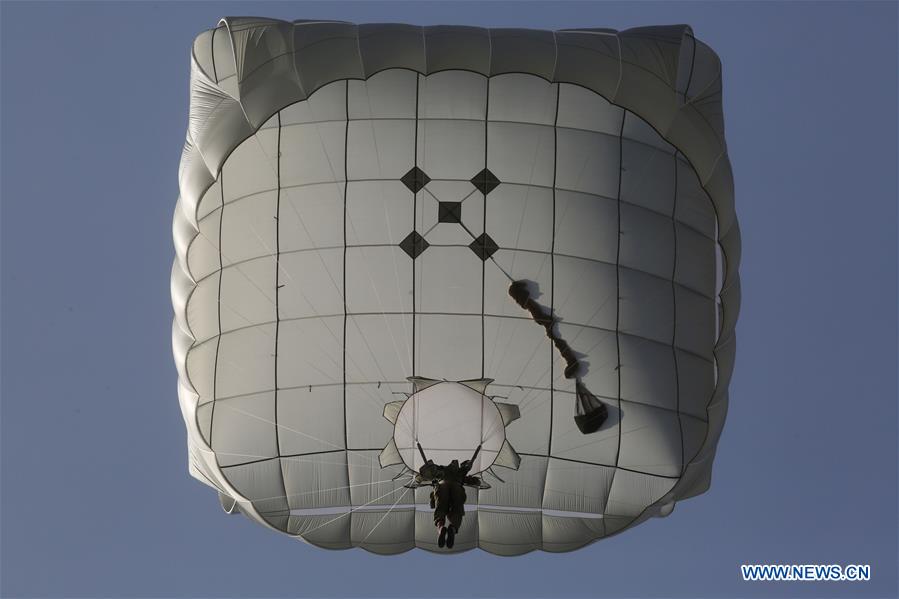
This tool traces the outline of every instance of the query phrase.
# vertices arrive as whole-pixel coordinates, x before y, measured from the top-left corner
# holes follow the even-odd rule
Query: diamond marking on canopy
[[[483,194],[488,194],[502,182],[488,169],[486,167],[471,179],[471,183]]]
[[[486,261],[500,248],[491,237],[485,233],[482,233],[468,246],[482,261]]]
[[[429,243],[416,231],[412,231],[398,246],[402,249],[414,260],[429,247]]]
[[[414,193],[416,193],[426,186],[431,180],[426,173],[416,166],[409,170],[400,180]]]

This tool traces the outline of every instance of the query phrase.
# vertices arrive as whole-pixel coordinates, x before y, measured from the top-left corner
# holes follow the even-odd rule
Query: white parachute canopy
[[[200,35],[193,44],[188,134],[179,175],[181,192],[174,218],[173,341],[192,475],[219,491],[223,509],[320,546],[388,553],[437,548],[426,489],[406,488],[421,460],[416,445],[439,463],[467,459],[481,446],[474,469],[491,488],[470,491],[453,552],[478,547],[496,554],[571,550],[672,510],[676,501],[705,492],[725,415],[739,300],[739,231],[734,214],[732,177],[723,134],[720,62],[685,26],[547,31],[233,18]]]

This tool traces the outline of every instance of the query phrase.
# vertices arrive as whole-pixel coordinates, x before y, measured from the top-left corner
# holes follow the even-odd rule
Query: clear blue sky
[[[2,563],[2,596],[219,596],[762,597],[897,597],[897,77],[897,4],[893,2],[610,3],[524,4],[478,3],[86,3],[2,2]],[[418,551],[387,558],[357,550],[333,552],[317,549],[221,512],[214,492],[190,478],[170,344],[169,274],[173,255],[170,224],[177,193],[177,169],[187,124],[189,49],[193,37],[225,15],[561,28],[583,26],[622,28],[686,22],[720,54],[724,65],[726,122],[743,236],[743,302],[730,410],[708,494],[679,504],[674,513],[573,553],[501,558],[477,551],[449,557]],[[738,565],[749,562],[872,564],[870,583],[743,583]],[[466,580],[443,587],[450,574]]]

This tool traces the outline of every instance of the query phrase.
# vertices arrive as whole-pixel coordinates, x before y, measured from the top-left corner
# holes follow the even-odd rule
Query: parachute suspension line
[[[276,423],[272,420],[268,419],[235,407],[228,405],[220,409],[228,409],[248,417],[277,427],[318,442],[324,445],[332,447],[339,451],[345,451],[349,454],[358,456],[374,465],[375,461],[374,459],[364,454],[350,450],[305,432],[297,430],[286,425]]]
[[[575,379],[575,422],[583,434],[590,434],[597,431],[607,418],[608,414],[606,406],[588,390],[582,379],[585,372],[585,367],[567,341],[557,332],[558,322],[554,312],[555,291],[554,286],[555,202],[555,189],[557,165],[557,130],[554,126],[554,167],[553,190],[554,205],[553,214],[553,233],[551,259],[551,305],[548,311],[534,300],[527,280],[514,281],[509,289],[509,294],[518,305],[529,312],[533,320],[544,327],[547,336],[566,362],[566,366],[563,372],[565,379]],[[552,427],[554,407],[554,396],[553,357],[550,351],[550,435],[548,443],[551,451],[552,439]],[[557,91],[555,124],[558,120],[559,91]],[[619,148],[623,144],[619,136]]]
[[[216,354],[218,357],[218,350],[222,333],[221,320],[221,306],[225,306],[232,312],[248,324],[248,328],[254,331],[267,336],[274,340],[275,336],[257,323],[254,322],[243,314],[233,306],[221,299],[221,288],[224,269],[222,259],[228,259],[232,264],[231,266],[240,274],[268,300],[276,310],[276,318],[278,317],[277,312],[277,303],[270,298],[252,279],[247,276],[239,266],[221,250],[221,232],[224,207],[223,203],[220,218],[219,244],[214,244],[208,236],[201,231],[197,233],[210,243],[210,245],[219,245],[219,290],[217,300],[217,306],[219,329],[219,333],[217,337],[217,345]],[[334,379],[325,373],[323,373],[329,380],[334,381]],[[310,364],[308,364],[320,372],[323,372]],[[219,181],[223,181],[222,173]],[[229,362],[242,369],[239,365]]]
[[[239,311],[229,303],[219,299],[218,304],[227,308],[237,316],[247,323],[248,327],[258,331],[258,332],[267,336],[273,339],[273,335],[267,331],[259,327],[259,323],[255,323]]]
[[[393,348],[399,363],[403,362],[399,349],[399,345],[388,320],[381,297],[377,290],[372,273],[373,269],[369,267],[369,258],[365,252],[360,252],[366,266],[365,271],[370,283],[373,294],[378,303],[380,309],[379,313],[384,323],[386,329],[391,339]],[[375,359],[375,353],[371,348],[354,317],[353,323],[356,327],[373,360],[374,363],[380,374],[382,380],[387,381],[388,377],[381,367],[379,362]],[[350,227],[356,233],[355,228],[351,220],[347,220]],[[349,356],[350,361],[359,368],[352,356]],[[406,329],[405,318],[401,319],[404,329]],[[406,342],[407,352],[409,349],[408,342]]]
[[[275,336],[257,323],[254,322],[244,315],[229,303],[225,302],[219,296],[218,304],[226,307],[248,324],[250,329],[265,335],[274,340]],[[239,265],[234,264],[233,267],[265,297],[272,305],[276,310],[276,322],[280,315],[278,315],[278,304],[270,299],[261,289],[258,285],[241,270]],[[332,382],[337,382],[333,377],[310,363],[306,362],[307,365],[321,373]],[[309,304],[312,311],[316,317],[320,316],[302,290],[302,286],[296,286]],[[363,387],[363,390],[375,406],[379,406],[377,399],[373,397],[369,391]],[[339,340],[332,330],[326,325],[322,323],[325,330],[339,343]],[[323,354],[330,362],[339,368],[339,364],[330,356]],[[200,231],[200,234],[212,244],[212,240]],[[223,257],[233,262],[224,252],[220,252]],[[221,287],[221,279],[223,270],[220,267],[220,280],[219,284]],[[285,270],[284,272],[289,277],[289,273]],[[272,251],[270,248],[266,247],[267,251]],[[219,308],[219,319],[220,317],[220,306]],[[264,244],[260,237],[260,241]],[[276,286],[276,294],[278,288]],[[238,365],[233,365],[243,368]]]
[[[322,317],[304,291],[302,285],[297,284],[295,288],[299,291],[300,295],[305,299],[313,315],[321,321]],[[377,408],[381,408],[381,403],[365,386],[361,386],[362,391],[370,401],[371,404]],[[322,321],[321,323],[324,329],[327,330],[336,343],[340,344],[340,341],[335,333]],[[249,226],[264,247],[271,252],[253,226]],[[295,283],[292,277],[287,270],[280,266],[278,258],[277,262],[281,271],[290,279],[291,283]],[[329,355],[323,354],[332,364],[339,369],[341,368],[340,364]],[[307,365],[311,366],[326,376],[330,380],[334,381],[335,379],[307,362]],[[375,363],[381,374],[383,380],[386,380],[386,376],[376,361]],[[238,313],[246,322],[252,326],[256,324],[251,321],[247,318]],[[349,356],[351,363],[358,368],[360,367],[353,358]],[[279,283],[276,287],[276,293],[285,286]],[[371,349],[367,344],[367,340],[363,339],[371,354]],[[257,329],[266,334],[270,336],[270,334],[261,329]],[[230,305],[228,308],[234,310]]]
[[[289,272],[281,266],[278,258],[277,260],[279,268],[295,287],[306,302],[310,310],[315,317],[319,318],[323,326],[338,345],[341,341],[331,328],[321,319],[321,316],[315,308],[313,303],[306,294],[302,285],[297,284]],[[318,257],[323,269],[339,294],[343,297],[343,292],[336,282],[331,272],[319,251],[312,252]],[[308,227],[293,202],[288,202],[301,227],[302,227],[307,237],[312,241],[312,235]],[[332,176],[336,182],[337,177],[336,173],[331,162],[322,138],[318,129],[318,123],[316,123],[316,132],[319,133],[319,140],[323,153],[327,159]],[[271,166],[271,162],[267,163],[278,179],[279,183],[278,190],[280,203],[281,184],[280,186],[280,112],[279,114],[279,140],[278,163],[277,170]],[[375,408],[380,407],[383,403],[376,397],[363,385],[361,388],[366,397]],[[275,258],[274,254],[253,226],[250,223],[250,228],[265,249]],[[263,154],[267,155],[264,147],[258,137],[258,132],[253,134],[253,138],[257,141]],[[341,366],[331,357],[326,355],[333,365],[340,370]],[[352,356],[349,356],[350,361],[356,368],[360,368],[358,364]],[[382,379],[386,379],[386,377],[376,360],[375,363],[381,373]],[[366,341],[367,348],[372,356],[374,355]],[[249,324],[254,324],[248,319],[242,316]],[[250,283],[255,285],[253,281],[245,276]],[[327,377],[333,381],[333,377]],[[382,307],[382,317],[383,315],[383,305]]]
[[[279,250],[275,253],[266,245],[264,241],[252,225],[249,226],[264,247],[270,252],[277,265],[276,274],[276,300],[281,288],[285,286],[278,281],[278,272],[283,272],[293,284],[294,281],[289,272],[280,265]],[[304,291],[302,285],[296,285],[296,288],[305,300],[312,313],[317,319],[321,320],[321,316],[315,308],[313,304]],[[258,327],[256,322],[254,323],[244,316],[239,314],[250,326],[270,336],[271,334]],[[322,326],[329,333],[336,343],[341,342],[331,329],[322,321]],[[378,406],[377,400],[368,390],[363,387],[363,390],[372,401],[373,405]],[[276,308],[276,328],[280,321],[279,304],[277,300],[274,304]],[[305,363],[326,376],[330,381],[336,381],[333,377],[323,372],[316,367],[307,362]],[[340,366],[336,360],[327,354],[323,354],[338,370]],[[279,227],[279,220],[276,220],[276,227]],[[235,310],[230,305],[228,309]]]
[[[344,342],[342,345],[340,340],[331,328],[323,321],[321,323],[335,341],[343,347],[343,365],[340,364],[330,356],[326,354],[325,355],[334,366],[343,371],[343,394],[345,403],[345,381],[346,359],[348,358],[353,365],[359,368],[359,365],[351,355],[347,356],[345,349],[346,327],[345,270],[344,268],[344,289],[342,290],[337,284],[330,270],[322,257],[321,252],[315,252],[324,269],[335,288],[344,300]],[[334,181],[337,182],[337,175],[318,128],[318,124],[316,123],[316,131],[319,135],[319,142],[322,148],[322,151],[326,158]],[[383,402],[373,395],[367,387],[363,385],[360,387],[365,395],[367,400],[374,406],[378,408],[382,407]],[[308,238],[312,240],[312,235],[308,227],[292,202],[288,202]],[[302,285],[296,285],[297,289],[304,299],[312,312],[316,317],[320,317],[320,315],[303,290]],[[279,183],[279,195],[280,193],[280,127],[279,134],[278,170],[274,169],[269,161],[269,166],[278,177]],[[348,83],[346,89],[347,120],[345,134],[345,155],[347,152],[346,141],[347,141],[349,121],[348,114]],[[334,378],[313,365],[307,362],[307,364],[330,380],[336,382]],[[279,266],[286,276],[290,279],[291,283],[295,282],[289,272],[280,265],[279,260],[277,260]],[[262,245],[271,253],[271,249],[267,247],[265,243],[252,226],[251,227]],[[257,134],[252,135],[259,145],[261,150],[265,154],[265,150]],[[347,187],[346,180],[344,180],[344,209],[346,214],[346,199]],[[373,360],[381,373],[381,379],[386,380],[386,376],[377,361]],[[373,353],[364,336],[363,339],[370,354],[374,357]],[[238,269],[248,280],[248,281],[259,289],[252,280],[247,277],[238,267]],[[346,216],[344,222],[344,242],[346,239]],[[346,245],[345,241],[343,245],[344,255],[344,263],[345,265]],[[346,179],[347,165],[345,156],[344,164],[345,168],[344,175]],[[243,317],[247,322],[252,324],[250,320]],[[345,420],[345,438],[346,436],[346,418]],[[256,329],[263,332],[268,333],[260,329]],[[280,122],[280,112],[279,114],[279,124]]]
[[[276,223],[276,247],[274,250],[267,245],[265,241],[252,224],[248,224],[249,228],[276,263],[276,291],[285,286],[279,282],[279,273],[283,273],[288,278],[291,283],[296,283],[290,273],[280,265],[280,201],[281,189],[280,184],[277,193],[277,210],[278,216],[275,217]],[[297,285],[297,289],[300,293],[308,305],[310,309],[316,317],[320,316],[303,290],[302,285]],[[280,145],[280,128],[279,130],[279,147]],[[276,304],[277,302],[277,292],[276,294]]]
[[[330,270],[321,255],[320,250],[313,253],[315,253],[322,265],[322,267],[335,289],[340,294],[341,290],[336,282]],[[288,202],[288,203],[297,219],[310,241],[312,240],[312,235],[308,227],[293,202]],[[322,143],[323,149],[324,147],[323,141]],[[332,176],[336,178],[336,174]],[[328,158],[329,162],[330,165],[330,158]]]
[[[250,278],[242,271],[238,263],[227,256],[221,249],[221,235],[222,221],[224,213],[224,203],[220,210],[219,239],[219,243],[215,244],[204,232],[198,230],[198,234],[208,241],[213,246],[218,246],[220,267],[219,268],[220,277],[224,270],[222,258],[228,259],[231,263],[228,268],[234,268],[254,287],[258,290],[260,294],[264,297],[274,306],[274,300],[270,297]],[[220,175],[220,180],[223,185],[223,171]]]
[[[365,272],[369,280],[374,295],[380,308],[380,313],[386,329],[391,339],[399,364],[403,363],[398,344],[387,317],[383,302],[375,284],[372,274],[374,269],[369,267],[369,255],[364,251],[360,253],[366,265]],[[379,148],[377,142],[377,136],[374,129],[374,120],[369,120],[374,148],[374,153],[378,166],[378,171],[382,173]],[[400,321],[406,335],[404,339],[407,352],[411,355],[408,339],[408,330],[405,318],[401,317]],[[384,207],[385,220],[388,230],[388,238],[392,239],[392,232],[386,203]],[[373,114],[367,86],[363,84],[362,89],[369,108],[369,114]],[[357,240],[362,238],[358,233],[352,219],[348,217],[347,222]],[[373,360],[381,375],[382,379],[386,380],[386,376],[377,360]],[[393,262],[397,281],[399,281],[398,266],[395,258]],[[365,341],[371,357],[374,357],[374,353]],[[384,182],[380,180],[380,184],[383,190]],[[347,115],[349,122],[348,110]]]
[[[340,179],[338,177],[327,148],[322,137],[319,127],[320,121],[316,118],[316,122],[312,123],[316,132],[321,150],[323,155],[327,161],[329,170],[332,176],[332,180],[339,190]],[[320,252],[315,252],[336,291],[342,295],[342,290],[335,280],[330,270],[322,257]],[[311,243],[313,238],[309,230],[293,202],[288,202],[305,232]],[[344,184],[344,201],[346,198],[346,159],[347,149],[345,145],[344,152],[344,176],[343,180]],[[348,106],[347,108],[347,130],[344,135],[348,134]],[[348,83],[347,85],[347,94],[348,92]],[[346,244],[344,243],[344,249]]]
[[[376,485],[383,484],[383,481],[370,481],[372,482],[361,483],[336,487],[313,490],[286,494],[282,496],[275,496],[259,498],[252,500],[257,502],[285,498],[302,497],[318,493],[330,492],[362,487],[371,487]],[[294,461],[309,463],[318,463],[312,460],[308,460],[304,461],[300,460],[291,460]]]
[[[308,531],[306,531],[299,536],[310,534],[340,519],[350,515],[360,509],[368,506],[405,488],[404,486],[399,486],[384,494],[363,504],[354,507],[342,514]]]
[[[373,269],[367,267],[365,270],[380,308],[382,317],[391,339],[398,359],[398,363],[402,364],[403,360],[400,354],[399,345],[391,327],[389,327],[383,302],[376,288],[372,274]],[[409,330],[407,325],[406,318],[401,316],[400,321],[402,325],[404,334],[403,340],[409,361],[411,362],[412,352],[409,342]],[[388,237],[392,240],[392,229],[390,224],[390,220],[387,216],[387,207],[385,203],[384,210],[388,233]],[[393,264],[396,281],[400,280],[398,269],[398,262],[395,258]],[[353,221],[349,221],[354,233],[358,235],[352,222]],[[363,257],[367,260],[367,254],[362,252]]]
[[[526,373],[530,372],[529,366],[534,357],[541,349],[540,344],[537,344],[529,356],[527,360],[522,361],[523,366],[521,371],[512,384],[507,386],[514,387],[520,387],[519,383]],[[496,354],[496,350],[499,344],[499,328],[503,326],[504,320],[498,329],[494,342],[494,348],[491,354],[491,364],[494,363],[493,359]],[[507,349],[501,356],[499,364],[494,367],[498,369],[504,362],[508,353]],[[550,372],[550,368],[548,368],[537,380],[541,379]],[[520,401],[521,401],[533,391],[532,387]],[[514,280],[510,278],[510,283],[514,283]]]
[[[557,210],[556,201],[556,189],[558,158],[558,135],[557,126],[558,122],[561,84],[556,82],[555,87],[556,93],[553,126],[553,177],[551,190],[552,196],[551,247],[549,255],[550,263],[550,317],[553,318],[555,294],[554,279],[554,253],[555,249],[556,215]],[[553,379],[554,363],[552,349],[550,346],[549,359],[549,365],[540,378],[548,374],[550,375],[550,420],[548,444],[551,448],[552,436],[552,425],[554,398],[554,386]],[[512,385],[517,387],[519,382],[528,370],[528,366],[540,350],[540,345],[537,345],[525,363],[521,372]],[[518,404],[523,413],[523,409],[531,400],[530,398],[534,391],[533,387],[523,395]],[[520,287],[525,281],[516,281],[510,276],[511,285],[509,290],[510,296],[517,283]],[[545,260],[536,276],[535,280],[539,278],[545,264]],[[518,304],[523,308],[527,309],[524,304]],[[565,207],[566,213],[570,203]],[[540,398],[539,393],[533,397]]]
[[[337,184],[338,178],[329,154],[328,153],[319,129],[319,124],[317,121],[314,125],[322,152],[328,163],[329,169],[332,175],[332,180]],[[300,293],[312,312],[316,317],[320,317],[320,315],[303,290],[303,285],[297,285],[290,273],[279,264],[281,270]],[[315,254],[336,291],[343,297],[344,292],[335,280],[333,275],[324,260],[320,251],[316,251]],[[311,241],[313,237],[308,227],[293,202],[288,202],[301,227],[302,227],[306,235]],[[267,163],[273,174],[277,177],[279,182],[278,193],[281,193],[280,176],[280,112],[279,114],[279,141],[278,164],[277,169],[273,167],[270,159]],[[376,397],[363,385],[362,390],[366,397],[373,406],[377,407],[381,407],[383,403]],[[264,241],[252,225],[249,225],[251,229],[262,244],[270,254],[273,254],[272,250],[266,245]],[[257,130],[252,136],[259,146],[263,155],[268,155],[262,143],[259,139]],[[336,343],[340,344],[340,340],[334,332],[322,321],[322,325],[329,333]],[[382,379],[386,380],[386,376],[377,361],[378,360],[374,360],[376,366],[380,371]],[[359,369],[359,365],[351,355],[348,357],[351,363]],[[342,367],[331,357],[327,356],[330,361],[339,369]],[[249,282],[255,286],[262,292],[255,283],[240,271]],[[363,337],[370,355],[374,358],[374,354]],[[344,201],[346,198],[346,189],[347,183],[344,179]],[[346,159],[347,149],[345,146],[345,171],[344,175],[346,179]],[[349,125],[348,110],[347,105],[347,130]],[[381,305],[382,309],[381,315],[386,319],[383,310],[383,305]],[[248,319],[244,318],[248,323],[253,324]],[[346,243],[344,243],[344,254],[346,249]],[[348,129],[344,134],[348,137]],[[392,337],[392,333],[388,326],[388,330]],[[348,95],[348,83],[346,92]],[[330,381],[335,379],[329,377]]]
[[[541,144],[535,145],[530,172],[528,179],[527,191],[525,192],[524,205],[519,223],[514,245],[515,249],[520,247],[520,240],[527,209],[530,203],[530,197],[533,181],[534,174]],[[559,83],[550,84],[550,90],[554,85],[556,89],[556,108],[558,108],[559,88]],[[515,263],[519,254],[515,252],[512,257],[510,268],[514,273]],[[511,283],[515,279],[500,268],[503,272],[510,280]],[[554,120],[554,128],[557,120],[557,114]],[[554,149],[555,147],[555,132],[554,130]],[[555,161],[555,150],[554,152],[554,163]],[[555,34],[554,36],[554,44],[555,42]]]
[[[551,247],[549,255],[551,274],[551,304],[550,309],[552,314],[554,308],[555,291],[554,284],[554,261],[556,218],[556,195],[558,134],[557,129],[561,87],[561,83],[555,83],[555,106],[553,124],[553,178],[551,190],[552,196]],[[549,366],[540,378],[548,374],[550,375],[550,436],[549,441],[551,444],[552,430],[552,408],[554,400],[553,369],[553,361],[552,348],[550,348],[549,357]],[[517,386],[522,377],[529,371],[528,366],[540,350],[540,345],[537,345],[524,365],[519,375],[515,380],[513,386]],[[520,410],[530,401],[529,396],[535,391],[531,388],[519,401]],[[540,269],[534,279],[538,280],[546,263],[545,257]],[[515,279],[506,273],[511,283],[515,284]],[[532,166],[532,177],[536,162],[536,152],[535,160]],[[569,202],[564,209],[566,213],[570,206]],[[539,392],[536,397],[540,397]]]
[[[360,543],[362,546],[365,542],[375,531],[396,507],[399,503],[406,495],[410,489],[405,487],[401,487],[404,489],[403,493],[399,496],[393,504],[388,510],[378,521],[375,525],[365,536]]]
[[[218,355],[219,340],[222,334],[221,321],[221,306],[227,307],[230,311],[247,323],[246,328],[268,337],[274,341],[275,336],[258,323],[254,322],[243,314],[232,305],[225,301],[219,296],[217,300],[217,304],[219,327],[219,333],[217,336],[217,346],[216,355]],[[268,298],[240,268],[237,264],[233,267],[246,279],[257,288],[264,297]],[[307,365],[321,373],[330,381],[335,382],[334,378],[310,363],[306,362]],[[224,360],[225,361],[241,370],[248,371],[245,367],[230,361]],[[219,269],[219,288],[221,288],[223,270]],[[325,355],[333,364],[338,365],[332,357]],[[212,244],[212,242],[205,234],[199,233],[205,238]],[[277,307],[276,303],[269,300],[276,309],[277,314]],[[221,255],[230,260],[227,255],[221,252]],[[333,334],[326,325],[325,329]]]

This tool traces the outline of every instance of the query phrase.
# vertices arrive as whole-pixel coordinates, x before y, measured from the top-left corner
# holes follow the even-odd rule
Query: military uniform
[[[430,482],[434,483],[435,488],[430,494],[431,507],[435,509],[434,518],[435,525],[440,526],[449,518],[449,523],[457,529],[461,526],[461,521],[464,514],[464,504],[467,498],[463,485],[468,484],[476,478],[467,476],[470,466],[466,463],[461,467],[456,459],[446,466],[438,466],[429,460],[420,470],[415,480],[419,484]]]

